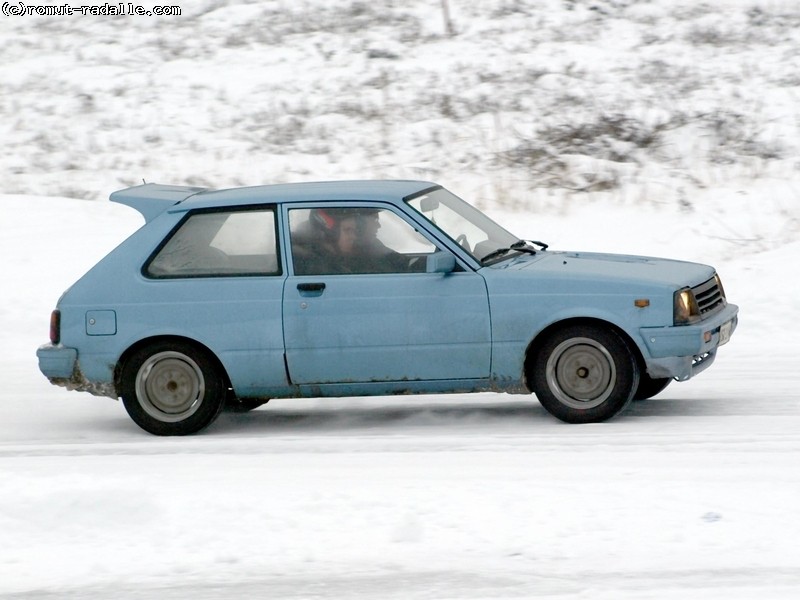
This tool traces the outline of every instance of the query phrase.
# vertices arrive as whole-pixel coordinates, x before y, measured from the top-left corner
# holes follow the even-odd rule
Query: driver
[[[378,232],[381,227],[378,209],[354,208],[311,209],[307,224],[293,235],[293,253],[296,273],[300,275],[324,274],[408,272],[408,259],[387,247],[378,237]]]

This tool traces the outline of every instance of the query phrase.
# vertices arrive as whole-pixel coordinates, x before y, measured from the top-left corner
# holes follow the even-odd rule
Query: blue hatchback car
[[[110,200],[137,208],[147,222],[65,292],[51,316],[50,343],[38,349],[40,371],[54,384],[122,400],[131,418],[146,431],[160,435],[191,434],[211,424],[225,406],[246,411],[274,398],[498,391],[535,394],[549,413],[569,423],[599,422],[619,414],[631,400],[652,397],[674,380],[685,381],[708,367],[736,328],[738,308],[727,302],[720,279],[711,266],[638,256],[548,251],[545,243],[520,239],[441,186],[421,181],[343,181],[273,185],[223,190],[147,184],[114,192]]]

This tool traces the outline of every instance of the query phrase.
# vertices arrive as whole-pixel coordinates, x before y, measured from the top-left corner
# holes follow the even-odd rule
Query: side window
[[[174,233],[146,267],[145,271],[147,275],[158,278],[181,277],[259,275],[280,275],[275,232],[275,211],[270,209],[223,212],[199,213],[191,215]]]
[[[289,214],[291,246],[295,275],[394,273],[425,272],[426,255],[436,252],[437,247],[419,233],[405,221],[389,210],[373,208],[317,208],[291,210]]]

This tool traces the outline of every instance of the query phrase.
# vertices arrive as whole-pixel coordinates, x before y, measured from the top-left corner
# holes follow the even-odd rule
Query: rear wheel
[[[155,435],[183,435],[195,433],[206,427],[216,419],[224,405],[225,387],[218,368],[206,353],[187,343],[165,341],[152,344],[135,351],[124,363],[121,374],[120,391],[125,408],[132,419],[143,429]]]
[[[631,349],[622,337],[611,329],[593,325],[572,325],[559,330],[548,337],[537,351],[530,367],[528,377],[539,400],[546,410],[559,419],[569,423],[581,423],[600,422],[612,418],[628,405],[639,385],[639,368]]]

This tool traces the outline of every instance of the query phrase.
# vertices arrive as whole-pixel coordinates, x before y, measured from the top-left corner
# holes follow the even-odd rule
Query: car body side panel
[[[542,255],[526,258],[497,267],[481,269],[480,273],[486,278],[491,303],[493,340],[492,374],[498,382],[509,381],[523,377],[526,352],[532,340],[551,325],[573,319],[592,319],[607,323],[621,329],[638,349],[648,370],[655,375],[685,377],[687,368],[691,369],[693,355],[707,351],[716,345],[713,340],[708,344],[702,344],[703,331],[719,331],[719,319],[734,319],[737,308],[731,305],[718,315],[694,327],[672,327],[672,293],[676,287],[670,280],[675,272],[684,266],[690,281],[696,283],[713,275],[713,269],[701,265],[635,257],[622,257],[614,272],[605,267],[607,273],[602,279],[592,275],[593,268],[566,268],[573,259],[565,259],[557,254]],[[662,338],[673,339],[670,353],[688,358],[674,363],[673,373],[666,373],[663,362],[655,361],[654,345],[642,336],[655,327]],[[661,284],[657,273],[661,269],[669,271],[671,275]],[[639,309],[635,304],[635,300],[647,299],[648,305]],[[638,276],[637,272],[645,272],[648,276]]]
[[[290,277],[286,283],[284,313],[288,369],[293,383],[306,384],[425,380],[489,379],[491,351],[491,336],[487,295],[484,278],[473,272],[455,273],[421,273]],[[298,286],[311,282],[325,285],[324,290],[312,294],[299,290]]]
[[[283,356],[283,338],[281,316],[281,298],[283,282],[282,277],[243,277],[239,278],[208,278],[150,281],[141,281],[127,290],[124,301],[115,301],[108,304],[64,305],[63,313],[72,317],[63,324],[62,343],[82,349],[79,356],[81,372],[90,381],[110,381],[117,361],[126,349],[144,339],[168,336],[188,338],[210,349],[221,361],[237,393],[244,396],[263,396],[288,386]],[[82,315],[104,306],[116,311],[118,329],[115,335],[89,337]]]
[[[62,313],[61,346],[77,348],[80,370],[85,379],[103,384],[112,382],[115,364],[127,349],[141,340],[161,336],[177,336],[192,340],[209,348],[221,361],[239,394],[261,396],[276,388],[283,390],[288,385],[283,357],[283,339],[281,304],[284,275],[233,277],[211,277],[168,279],[149,279],[142,275],[141,269],[147,258],[181,219],[182,215],[163,213],[134,234],[98,263],[67,291],[59,304]],[[96,324],[89,323],[92,315],[101,315],[107,319],[110,312],[114,313],[116,322],[114,335],[97,335]],[[110,331],[108,324],[100,331]]]
[[[538,297],[531,294],[522,295],[511,293],[503,295],[496,293],[491,296],[494,339],[493,344],[492,376],[499,381],[507,381],[520,380],[524,375],[524,364],[528,347],[537,335],[552,325],[574,319],[592,319],[614,325],[627,332],[629,324],[622,321],[612,308],[603,308],[591,303],[598,297],[577,296],[566,294],[544,294]],[[627,297],[619,296],[607,296],[601,300],[611,305],[626,304]]]

